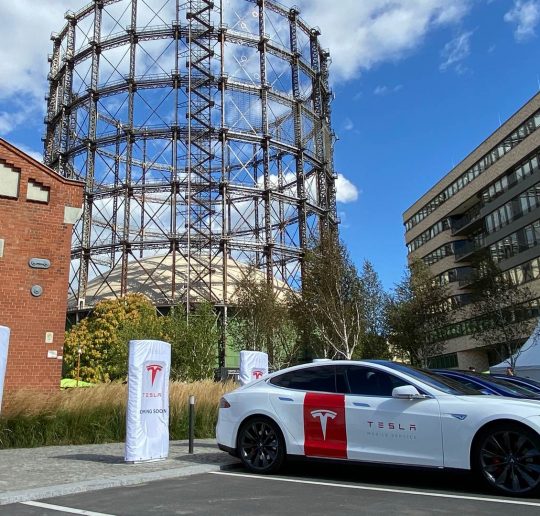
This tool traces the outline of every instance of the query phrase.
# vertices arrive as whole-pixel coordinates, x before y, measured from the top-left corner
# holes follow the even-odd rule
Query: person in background
[[[514,371],[512,367],[507,367],[506,370],[506,375],[510,376],[514,376]]]

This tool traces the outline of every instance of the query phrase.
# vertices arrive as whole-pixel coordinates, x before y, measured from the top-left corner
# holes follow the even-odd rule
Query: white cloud
[[[21,106],[20,108],[14,111],[0,111],[0,135],[4,135],[8,134],[14,130],[18,125],[24,122],[30,112]]]
[[[517,41],[522,41],[534,36],[536,27],[540,21],[540,0],[514,0],[513,8],[504,15],[504,20],[509,23],[515,24],[516,28],[514,34]]]
[[[441,55],[444,61],[440,64],[440,70],[444,71],[450,68],[454,68],[459,73],[463,73],[465,69],[462,62],[470,55],[470,41],[472,34],[472,30],[461,34],[446,44],[442,50]]]
[[[47,57],[52,51],[52,43],[50,37],[52,30],[60,30],[65,22],[63,14],[74,4],[73,0],[51,0],[44,2],[38,2],[34,0],[0,1],[0,16],[3,45],[0,45],[0,61],[2,65],[2,72],[0,76],[0,99],[5,99],[19,93],[30,94],[42,100],[48,67]]]
[[[73,7],[73,0],[50,0],[46,2],[37,2],[33,0],[17,0],[16,2],[8,1],[0,2],[0,27],[3,43],[0,47],[0,61],[2,65],[2,72],[0,76],[0,134],[5,135],[32,119],[32,125],[41,118],[46,106],[43,97],[47,87],[46,75],[48,71],[47,55],[52,52],[51,31],[60,30],[64,23],[63,15],[69,7]]]
[[[456,23],[465,16],[473,0],[353,0],[340,0],[339,8],[327,0],[283,0],[290,6],[297,3],[302,11],[301,15],[310,26],[319,26],[322,31],[322,45],[330,48],[332,60],[332,81],[336,82],[351,79],[379,63],[401,59],[420,45],[428,33],[440,27]],[[28,0],[0,1],[0,28],[4,45],[0,45],[0,60],[2,67],[0,78],[0,98],[2,114],[0,132],[9,132],[24,122],[20,107],[11,103],[16,98],[24,99],[27,111],[32,106],[36,113],[43,113],[45,106],[43,96],[47,89],[46,75],[48,71],[47,55],[52,53],[51,32],[60,30],[65,23],[63,15],[68,9],[77,10],[85,4],[85,0],[50,0],[44,1]],[[108,33],[126,26],[129,13],[122,14],[125,3],[118,3],[118,13],[114,12],[115,5],[108,6],[106,11],[123,16],[117,27],[110,16],[104,16],[104,29]],[[249,30],[256,19],[252,16],[253,5],[245,1],[246,16],[241,20],[249,20]],[[269,27],[276,40],[285,37],[275,28]],[[160,13],[165,21],[171,19],[169,11]],[[229,0],[228,6],[239,4],[239,0]],[[85,39],[81,35],[77,45],[85,44]],[[153,23],[163,23],[161,19],[156,19]],[[166,7],[173,6],[175,2],[171,1]]]
[[[338,213],[338,217],[340,221],[340,230],[347,229],[348,229],[352,226],[347,222],[347,215],[346,211],[339,211]]]
[[[403,85],[399,84],[393,87],[389,87],[385,85],[380,85],[375,88],[373,92],[375,96],[376,95],[381,96],[386,95],[391,93],[395,93],[399,91],[403,88]]]
[[[336,190],[336,199],[338,202],[345,203],[355,202],[358,198],[359,194],[357,187],[350,181],[341,174],[337,174],[337,178],[335,182]]]
[[[344,122],[344,123],[343,127],[345,131],[349,131],[353,130],[355,126],[354,125],[353,121],[349,118],[346,118]]]
[[[455,23],[462,19],[468,11],[472,0],[382,0],[376,1],[340,0],[338,8],[327,0],[288,0],[288,4],[297,3],[302,10],[301,16],[312,26],[318,25],[322,32],[322,43],[330,49],[332,61],[332,75],[334,81],[346,80],[356,77],[363,70],[367,70],[379,63],[401,59],[421,44],[428,33],[439,27]]]
[[[43,162],[43,155],[41,151],[37,151],[29,147],[25,144],[17,143],[19,142],[14,142],[13,145],[14,145],[20,150],[24,152],[33,158],[40,162]]]

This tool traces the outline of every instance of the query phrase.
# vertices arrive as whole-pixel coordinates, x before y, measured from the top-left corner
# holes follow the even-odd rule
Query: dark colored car
[[[488,378],[495,378],[503,380],[515,385],[521,386],[528,389],[532,390],[540,395],[540,382],[531,379],[518,376],[511,376],[499,374],[491,374]]]
[[[480,373],[469,371],[441,369],[433,369],[432,371],[445,377],[450,378],[464,385],[477,390],[484,394],[495,395],[517,398],[537,399],[540,400],[540,393],[524,386],[511,383],[505,379],[497,378]]]

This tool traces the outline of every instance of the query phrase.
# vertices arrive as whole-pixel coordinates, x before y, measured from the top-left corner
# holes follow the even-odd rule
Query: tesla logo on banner
[[[252,377],[256,379],[257,379],[261,378],[264,374],[264,371],[263,371],[259,369],[256,369],[252,370]]]
[[[316,410],[311,412],[311,416],[315,418],[319,418],[323,435],[323,439],[326,440],[326,434],[327,422],[329,418],[332,420],[337,416],[337,413],[332,411],[326,410]]]
[[[151,382],[152,386],[153,386],[158,372],[162,371],[163,368],[164,367],[158,364],[151,364],[147,366],[146,367],[147,371],[149,371],[151,375]]]
[[[341,394],[332,394],[307,392],[304,399],[304,452],[306,456],[337,458],[347,458],[347,434],[345,416],[345,396]]]
[[[157,402],[164,396],[167,373],[167,367],[166,363],[151,360],[143,363],[141,372],[143,375],[141,389],[141,395],[145,402],[149,402],[149,400],[153,399]]]

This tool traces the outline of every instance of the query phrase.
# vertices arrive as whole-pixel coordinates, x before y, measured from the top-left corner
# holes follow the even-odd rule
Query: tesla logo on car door
[[[337,458],[347,458],[347,437],[345,417],[345,396],[340,394],[330,394],[309,392],[305,394],[304,405],[304,452],[306,456]]]
[[[311,412],[311,416],[315,418],[319,418],[323,435],[323,440],[326,440],[326,430],[328,417],[333,420],[337,416],[336,412],[325,410],[316,410]]]

